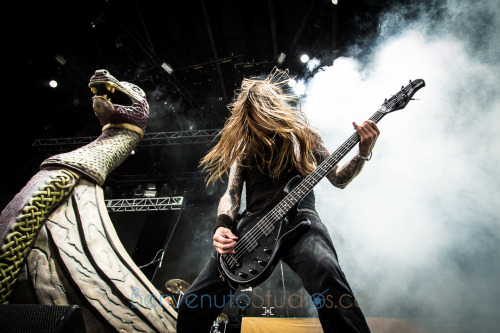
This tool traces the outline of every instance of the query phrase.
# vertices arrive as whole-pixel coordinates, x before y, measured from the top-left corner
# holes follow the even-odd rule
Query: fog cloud
[[[366,163],[363,172],[344,190],[337,190],[324,180],[316,187],[318,212],[327,225],[338,250],[341,264],[355,292],[368,295],[370,304],[364,311],[367,316],[414,318],[447,325],[465,325],[470,328],[494,329],[500,309],[499,267],[500,241],[500,177],[497,166],[500,161],[500,152],[496,146],[500,140],[500,102],[497,85],[500,65],[499,19],[500,13],[498,0],[469,2],[450,0],[393,6],[380,16],[378,37],[362,58],[355,44],[352,48],[352,56],[337,59],[303,84],[307,88],[302,105],[312,125],[319,130],[332,152],[353,133],[352,121],[361,123],[377,111],[384,100],[394,94],[411,79],[424,79],[426,84],[405,109],[387,115],[379,124],[381,134],[374,150],[372,160]],[[355,153],[354,149],[341,164]]]

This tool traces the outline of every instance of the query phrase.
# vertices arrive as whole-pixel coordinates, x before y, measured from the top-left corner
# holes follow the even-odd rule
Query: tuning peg
[[[411,78],[409,81],[410,85],[412,82]]]
[[[403,87],[402,85],[401,90],[404,90],[404,86]]]

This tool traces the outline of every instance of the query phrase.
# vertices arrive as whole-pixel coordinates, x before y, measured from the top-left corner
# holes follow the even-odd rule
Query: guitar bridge
[[[224,255],[224,260],[228,266],[230,270],[234,270],[240,267],[241,265],[241,263],[232,256],[234,255]]]

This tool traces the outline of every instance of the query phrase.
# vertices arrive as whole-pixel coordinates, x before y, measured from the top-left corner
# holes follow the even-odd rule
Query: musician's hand
[[[380,133],[376,123],[372,121],[367,120],[360,126],[353,122],[353,125],[356,131],[359,133],[360,137],[359,151],[358,152],[360,156],[368,157],[370,154]]]
[[[217,252],[221,254],[234,254],[233,247],[236,243],[238,237],[233,234],[229,228],[219,227],[215,232],[213,238],[213,244]]]

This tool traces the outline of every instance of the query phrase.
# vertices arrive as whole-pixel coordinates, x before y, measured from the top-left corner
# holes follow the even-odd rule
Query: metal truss
[[[63,138],[43,139],[38,139],[33,142],[32,146],[41,150],[64,150],[67,148],[72,148],[85,145],[90,143],[98,137],[92,137],[88,136],[86,137]]]
[[[190,144],[213,143],[220,132],[220,129],[210,129],[208,130],[174,131],[170,132],[145,133],[143,140],[139,144],[139,146],[154,146],[175,145]],[[73,138],[36,139],[32,145],[32,146],[42,151],[67,151],[88,144],[98,138],[96,137],[75,137]]]
[[[111,174],[107,177],[107,181],[117,184],[144,183],[160,181],[168,182],[175,181],[187,181],[204,180],[207,176],[200,172],[181,172],[183,173],[159,174],[137,174],[123,175]]]
[[[156,211],[179,210],[183,209],[184,203],[184,197],[180,196],[174,197],[165,197],[143,198],[114,199],[105,200],[107,209],[110,212],[122,212],[145,211]]]
[[[219,129],[212,129],[210,130],[203,130],[181,131],[169,132],[147,133],[139,145],[144,146],[154,146],[171,145],[186,144],[207,143],[211,143],[216,138],[220,131]]]

